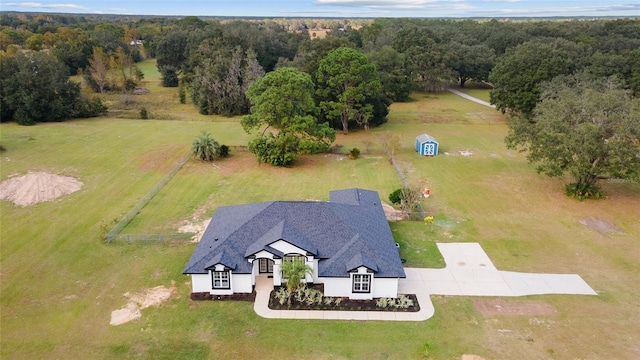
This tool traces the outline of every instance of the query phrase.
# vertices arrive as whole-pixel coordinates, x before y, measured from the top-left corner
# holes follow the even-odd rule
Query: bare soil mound
[[[168,300],[175,289],[172,283],[172,285],[169,289],[164,286],[159,286],[148,289],[144,292],[131,294],[127,293],[123,294],[131,300],[123,308],[113,311],[111,314],[110,324],[115,326],[123,324],[141,317],[141,311],[139,310],[152,306],[158,306]]]
[[[18,206],[30,206],[42,202],[49,201],[68,194],[78,191],[82,187],[83,183],[73,177],[51,174],[43,172],[31,172],[25,175],[13,177],[6,180],[0,183],[0,199],[11,201]]]

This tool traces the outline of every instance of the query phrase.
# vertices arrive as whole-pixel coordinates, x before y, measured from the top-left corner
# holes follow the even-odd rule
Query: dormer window
[[[296,254],[289,254],[285,256],[284,255],[283,261],[286,262],[296,262],[304,264],[306,259],[306,257],[302,255]]]

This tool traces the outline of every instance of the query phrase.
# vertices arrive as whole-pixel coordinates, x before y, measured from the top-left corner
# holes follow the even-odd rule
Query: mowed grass
[[[562,196],[563,179],[550,179],[536,174],[521,154],[503,148],[504,118],[497,112],[449,94],[415,95],[416,101],[392,106],[389,122],[382,127],[338,136],[342,155],[354,146],[363,149],[363,158],[353,161],[340,154],[305,156],[292,168],[282,169],[257,164],[251,154],[238,150],[214,165],[191,160],[132,222],[125,232],[174,232],[181,221],[190,220],[197,209],[205,209],[200,219],[210,216],[217,206],[267,200],[327,200],[329,190],[354,186],[378,190],[383,200],[401,183],[380,150],[378,138],[398,133],[402,143],[395,158],[411,182],[430,187],[432,195],[423,205],[437,220],[432,224],[403,222],[390,225],[409,266],[443,266],[434,243],[450,241],[479,241],[500,270],[579,273],[601,295],[597,296],[550,295],[526,297],[526,301],[555,307],[557,314],[483,317],[474,307],[472,297],[433,297],[436,312],[432,320],[416,323],[290,320],[265,320],[255,314],[250,303],[189,301],[190,279],[181,273],[195,245],[163,246],[104,245],[102,224],[110,224],[129,210],[187,152],[194,137],[204,129],[222,143],[244,146],[249,138],[234,119],[207,117],[193,121],[95,119],[24,127],[0,124],[0,143],[8,150],[0,155],[0,178],[40,170],[78,177],[85,184],[79,192],[25,209],[2,201],[0,312],[2,325],[0,357],[8,359],[45,358],[126,358],[159,359],[313,358],[396,359],[420,358],[455,359],[468,352],[490,358],[640,358],[640,286],[637,281],[640,276],[640,184],[604,182],[609,199],[595,202],[578,202]],[[143,309],[141,319],[116,327],[109,325],[110,312],[127,304],[123,294],[161,285],[176,287],[173,297],[162,306]],[[416,134],[427,132],[441,141],[441,157],[420,158],[413,149]],[[578,222],[589,215],[615,224],[620,232],[601,234]],[[517,305],[522,299],[503,299]],[[149,103],[156,103],[154,91]]]

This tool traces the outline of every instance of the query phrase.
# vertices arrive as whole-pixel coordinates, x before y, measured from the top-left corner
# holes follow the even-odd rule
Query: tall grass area
[[[254,313],[251,302],[194,302],[189,300],[190,280],[181,273],[196,245],[156,246],[107,245],[101,240],[105,230],[130,209],[189,149],[193,138],[205,129],[219,142],[233,146],[246,145],[250,137],[242,129],[237,118],[199,116],[191,104],[177,104],[177,89],[159,88],[150,62],[142,64],[151,94],[135,99],[153,112],[169,113],[166,119],[146,120],[126,119],[134,110],[115,110],[111,117],[23,127],[0,123],[0,142],[7,150],[0,154],[0,180],[30,171],[44,171],[76,177],[85,184],[80,191],[52,201],[25,208],[1,201],[0,359],[66,358],[217,359],[257,358],[454,359],[469,353],[491,358],[640,358],[640,285],[640,183],[604,182],[602,186],[609,196],[606,200],[579,202],[562,195],[564,179],[550,179],[535,173],[522,154],[505,149],[502,139],[507,131],[502,114],[450,94],[414,94],[414,102],[392,105],[389,122],[381,127],[338,136],[339,153],[304,156],[293,167],[284,169],[258,164],[252,154],[234,148],[230,158],[210,163],[191,160],[124,230],[131,233],[173,232],[196,212],[200,220],[210,217],[218,206],[269,200],[327,200],[329,190],[351,187],[376,189],[384,200],[401,182],[382,153],[379,138],[397,133],[402,143],[395,157],[411,182],[430,188],[432,196],[424,201],[426,211],[435,217],[434,224],[401,222],[390,225],[408,266],[444,267],[436,242],[480,242],[498,268],[505,270],[579,274],[601,295],[597,296],[552,295],[502,300],[515,304],[526,302],[554,307],[556,315],[484,316],[473,307],[480,298],[434,296],[435,317],[418,323],[262,319]],[[110,314],[129,301],[124,295],[160,285],[175,287],[174,296],[161,306],[144,309],[140,319],[118,326],[109,325]],[[413,149],[415,137],[425,131],[440,141],[440,157],[419,157]],[[616,225],[619,232],[600,233],[579,223],[589,215]],[[362,159],[350,160],[345,155],[352,146],[362,149]]]

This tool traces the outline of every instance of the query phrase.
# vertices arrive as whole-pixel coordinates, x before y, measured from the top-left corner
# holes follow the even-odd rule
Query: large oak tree
[[[597,185],[597,180],[604,177],[639,180],[640,174],[640,100],[630,97],[629,91],[623,89],[614,78],[591,80],[585,75],[560,77],[541,86],[541,101],[534,109],[530,120],[521,123],[520,127],[511,127],[507,140],[507,145],[512,148],[518,147],[528,151],[528,160],[537,165],[537,171],[550,176],[561,176],[568,172],[574,179],[574,183],[567,185],[567,194],[578,198],[599,197],[601,193]]]
[[[333,121],[338,121],[342,126],[343,133],[348,133],[349,121],[355,121],[360,124],[367,126],[374,113],[374,106],[371,100],[379,98],[381,84],[374,65],[368,60],[366,56],[357,50],[345,47],[341,47],[330,52],[321,61],[316,75],[318,86],[317,93],[320,99],[320,106],[326,118]]]
[[[286,166],[295,161],[299,153],[314,153],[326,151],[335,139],[335,131],[325,123],[318,123],[316,117],[318,110],[314,98],[314,84],[309,74],[293,68],[280,68],[259,79],[250,86],[246,94],[251,103],[250,114],[243,117],[241,122],[244,129],[249,133],[257,129],[262,129],[260,135],[249,143],[249,148],[258,158],[258,162],[265,162],[277,166]]]

